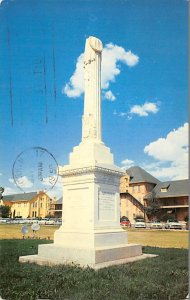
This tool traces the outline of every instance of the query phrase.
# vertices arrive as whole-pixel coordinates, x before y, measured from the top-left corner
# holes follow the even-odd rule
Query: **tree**
[[[175,221],[176,217],[175,218],[175,214],[172,214],[166,213],[162,215],[160,219],[161,221],[166,222],[169,220],[174,221]]]
[[[185,222],[188,222],[189,220],[189,215],[186,215],[184,219]]]
[[[0,187],[0,201],[3,197],[2,195],[4,191],[4,188],[2,187]]]
[[[8,218],[10,215],[11,211],[11,207],[7,205],[1,205],[0,207],[1,217],[4,218]]]
[[[54,215],[51,215],[49,212],[49,214],[44,217],[46,218],[54,218]]]
[[[161,211],[160,204],[157,198],[156,199],[156,195],[155,191],[153,191],[149,194],[149,198],[145,201],[147,201],[147,206],[145,208],[145,213],[146,213],[148,217],[158,217],[158,215],[159,215]]]

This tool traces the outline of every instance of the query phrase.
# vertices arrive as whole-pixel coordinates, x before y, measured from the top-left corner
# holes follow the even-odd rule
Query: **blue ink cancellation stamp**
[[[17,156],[12,169],[12,173],[14,181],[18,188],[22,190],[23,192],[31,190],[42,190],[47,191],[52,189],[55,185],[58,179],[58,163],[54,157],[49,151],[44,148],[40,147],[32,147],[22,152]]]

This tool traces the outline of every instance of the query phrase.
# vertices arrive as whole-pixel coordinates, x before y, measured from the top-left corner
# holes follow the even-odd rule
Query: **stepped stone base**
[[[123,245],[115,247],[101,247],[94,249],[76,248],[66,248],[60,245],[49,244],[51,245],[39,245],[38,255],[22,256],[18,258],[21,263],[26,263],[26,262],[39,264],[40,265],[46,265],[50,266],[55,265],[64,265],[70,264],[79,265],[82,267],[90,267],[96,270],[99,269],[114,265],[118,265],[157,256],[157,255],[146,254],[142,254],[142,248],[140,245],[132,244]]]

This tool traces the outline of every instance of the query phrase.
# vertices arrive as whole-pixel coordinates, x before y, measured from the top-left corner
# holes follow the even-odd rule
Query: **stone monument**
[[[110,149],[103,144],[101,134],[101,56],[103,47],[101,41],[94,37],[89,37],[86,41],[85,49],[84,68],[85,87],[84,106],[84,113],[82,123],[82,140],[80,144],[74,148],[69,158],[69,164],[59,168],[59,175],[63,177],[63,205],[62,226],[54,233],[54,244],[39,245],[38,251],[38,255],[24,256],[19,258],[20,262],[35,262],[39,264],[60,264],[75,263],[84,266],[89,266],[96,269],[111,265],[124,263],[153,256],[146,254],[142,254],[142,246],[135,244],[128,244],[127,237],[127,232],[120,227],[120,205],[119,184],[120,178],[125,172],[115,165]]]

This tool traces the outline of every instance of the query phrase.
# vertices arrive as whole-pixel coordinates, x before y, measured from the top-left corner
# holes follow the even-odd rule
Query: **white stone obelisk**
[[[70,165],[74,166],[83,164],[95,164],[114,165],[113,158],[109,148],[105,146],[102,140],[101,115],[101,63],[103,46],[101,41],[94,37],[89,37],[86,41],[85,47],[84,60],[84,91],[85,89],[84,98],[84,112],[82,120],[82,140],[79,146],[74,147],[73,151],[70,155]]]
[[[89,266],[96,269],[111,265],[123,263],[133,260],[142,259],[147,257],[147,255],[142,255],[142,247],[139,245],[127,243],[127,232],[120,227],[120,205],[119,184],[120,178],[125,172],[115,165],[109,148],[103,144],[101,134],[101,62],[102,44],[100,40],[94,37],[89,37],[86,41],[84,62],[85,84],[84,111],[82,129],[82,141],[78,146],[74,147],[69,159],[69,164],[59,168],[59,174],[63,179],[63,205],[62,226],[55,232],[54,239],[54,243],[49,245],[39,245],[38,251],[38,255],[20,257],[20,262],[35,262],[41,264],[59,264],[76,263],[82,266]]]
[[[86,40],[85,50],[84,69],[84,82],[85,86],[84,107],[83,123],[82,134],[82,140],[89,139],[94,139],[98,141],[96,142],[101,142],[102,137],[101,136],[101,56],[103,48],[101,40],[91,37]]]

